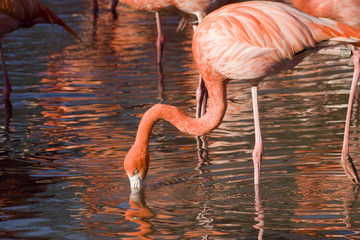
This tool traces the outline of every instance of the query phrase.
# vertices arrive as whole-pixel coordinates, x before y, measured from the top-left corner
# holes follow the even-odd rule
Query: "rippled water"
[[[198,152],[195,138],[181,133],[167,122],[159,122],[154,129],[150,145],[151,163],[145,191],[139,196],[130,196],[129,182],[123,168],[123,158],[133,142],[140,118],[147,108],[158,102],[176,105],[193,117],[195,110],[195,91],[198,79],[198,72],[192,59],[191,46],[192,29],[188,27],[184,32],[175,33],[179,17],[172,12],[164,12],[164,29],[166,36],[163,73],[160,77],[156,63],[156,30],[153,14],[134,11],[124,6],[118,6],[119,18],[114,20],[103,4],[97,20],[93,20],[90,1],[44,1],[43,1],[80,34],[84,41],[78,43],[59,26],[39,25],[31,29],[23,29],[5,36],[4,46],[9,73],[14,88],[10,106],[1,102],[0,115],[0,238],[5,239],[224,239],[360,239],[360,205],[358,189],[348,182],[339,163],[348,94],[353,69],[348,60],[318,56],[309,57],[292,71],[268,79],[260,85],[260,109],[265,149],[260,188],[254,188],[251,154],[254,138],[250,90],[246,82],[234,82],[229,85],[229,106],[224,120],[218,129],[207,135],[208,151]],[[359,170],[359,104],[357,96],[352,119],[350,149]]]

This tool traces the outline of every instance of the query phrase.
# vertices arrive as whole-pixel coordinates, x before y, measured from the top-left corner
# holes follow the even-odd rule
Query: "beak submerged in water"
[[[144,182],[139,175],[137,170],[136,169],[133,176],[128,175],[130,176],[127,177],[129,177],[131,189],[132,193],[133,191],[137,191],[139,190],[145,185]]]

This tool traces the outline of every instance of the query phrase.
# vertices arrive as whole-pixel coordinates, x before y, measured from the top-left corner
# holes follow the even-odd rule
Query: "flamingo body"
[[[41,4],[38,0],[0,0],[0,37],[17,29],[23,27],[31,27],[39,23],[44,23],[57,24],[61,26],[74,36],[75,38],[80,39],[76,33],[64,22],[53,12],[49,9]]]
[[[341,39],[345,41],[352,41],[348,39],[354,34],[358,37],[354,29],[327,19],[318,19],[280,3],[259,2],[232,4],[221,10],[213,12],[210,17],[204,19],[205,23],[200,25],[195,33],[193,43],[193,51],[195,60],[202,75],[205,79],[225,79],[248,80],[252,82],[256,82],[281,70],[291,68],[301,60],[297,54],[306,49],[313,48],[319,43],[331,39],[335,42]],[[332,41],[322,43],[322,47],[331,45]],[[301,58],[307,56],[302,53]]]
[[[41,4],[38,0],[0,0],[0,51],[5,84],[4,85],[4,98],[7,102],[9,100],[11,91],[11,85],[8,77],[4,58],[3,54],[2,45],[3,36],[8,33],[14,31],[19,28],[26,28],[31,27],[39,23],[44,23],[57,24],[61,26],[76,38],[80,40],[80,37],[63,21],[53,12],[49,9]]]
[[[196,15],[196,13],[200,12],[204,14],[204,15],[228,2],[228,0],[170,0],[121,0],[119,1],[135,9],[148,11],[152,12],[159,11],[165,9],[169,7],[175,7],[181,11],[185,13],[192,14]]]
[[[291,68],[297,64],[306,56],[316,50],[342,42],[348,42],[358,46],[360,39],[360,28],[351,27],[332,20],[315,18],[285,4],[273,2],[257,1],[227,5],[206,16],[196,29],[193,39],[193,51],[194,57],[209,94],[209,109],[201,118],[191,118],[174,106],[158,104],[149,109],[144,115],[140,122],[135,142],[125,157],[124,167],[130,179],[131,187],[135,189],[139,188],[144,180],[147,172],[150,159],[148,149],[151,131],[155,123],[161,119],[168,121],[178,128],[182,132],[194,135],[202,135],[208,133],[220,124],[225,114],[227,106],[226,99],[226,87],[229,80],[242,80],[249,81],[252,92],[255,132],[255,144],[253,153],[254,169],[254,184],[259,183],[261,161],[263,152],[257,95],[257,86],[261,80],[281,70]],[[353,78],[359,78],[359,71],[355,70]],[[358,181],[356,173],[351,173],[352,177]],[[353,61],[358,66],[360,62],[353,57]],[[359,52],[353,51],[358,57]]]
[[[350,25],[360,27],[360,1],[358,0],[299,0],[292,0],[294,6],[299,9],[311,15],[318,17],[329,18]]]

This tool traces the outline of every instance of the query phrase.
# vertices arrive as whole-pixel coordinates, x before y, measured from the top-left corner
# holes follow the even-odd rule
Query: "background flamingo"
[[[229,5],[208,15],[196,29],[193,40],[193,54],[198,67],[209,93],[209,110],[200,118],[190,118],[175,106],[158,104],[146,111],[140,122],[135,142],[125,157],[124,166],[130,180],[132,189],[137,189],[142,185],[147,173],[150,159],[148,147],[152,129],[156,122],[162,119],[170,122],[182,132],[194,135],[202,135],[219,126],[225,114],[227,106],[226,89],[229,80],[246,80],[251,84],[255,130],[255,144],[253,152],[254,172],[254,183],[258,184],[260,180],[260,170],[263,148],[260,126],[257,91],[259,82],[268,76],[276,73],[281,70],[292,68],[308,55],[323,48],[332,46],[336,43],[349,42],[358,46],[360,39],[360,29],[339,23],[331,20],[315,18],[285,4],[272,2],[247,2]],[[351,108],[356,86],[359,76],[359,62],[360,54],[358,50],[354,50],[351,57],[355,67],[352,88],[350,95],[341,162],[348,177],[358,184],[358,177],[348,152],[348,138]]]
[[[10,1],[1,1],[0,8],[1,9],[0,16],[0,51],[3,71],[4,77],[4,89],[3,91],[5,100],[8,101],[10,97],[11,89],[11,85],[8,76],[5,62],[3,54],[2,43],[4,35],[13,31],[19,28],[26,28],[31,27],[39,23],[44,23],[57,24],[61,26],[76,38],[80,40],[80,37],[64,22],[53,12],[49,9],[44,6],[37,0],[14,0]]]
[[[342,1],[336,0],[292,0],[294,6],[299,9],[309,14],[317,17],[321,17],[328,18],[354,26],[360,26],[360,1],[356,0],[340,0]]]

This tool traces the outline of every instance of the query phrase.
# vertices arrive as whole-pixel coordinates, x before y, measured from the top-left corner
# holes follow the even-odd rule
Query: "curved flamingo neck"
[[[156,122],[162,119],[168,121],[176,127],[182,132],[192,135],[200,136],[209,132],[220,125],[225,113],[227,107],[226,96],[226,83],[221,83],[219,84],[215,84],[208,86],[209,98],[209,106],[205,115],[200,118],[192,118],[188,116],[180,109],[174,106],[161,104],[157,104],[149,109],[143,116],[139,125],[136,138],[135,143],[139,143],[142,145],[148,145],[150,138],[152,129]]]
[[[145,179],[147,172],[150,159],[148,149],[151,132],[157,121],[163,119],[169,122],[179,129],[181,132],[199,136],[207,133],[219,126],[225,114],[227,106],[226,95],[226,82],[214,80],[216,81],[206,82],[209,95],[209,103],[208,112],[200,118],[192,118],[188,116],[182,111],[175,106],[159,104],[155,105],[145,112],[140,122],[135,142],[127,154],[124,161],[124,166],[129,178],[134,177],[135,180],[131,180],[131,186],[135,188]]]

